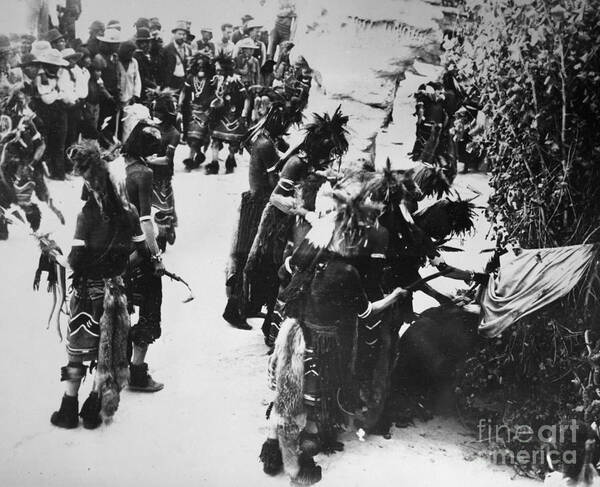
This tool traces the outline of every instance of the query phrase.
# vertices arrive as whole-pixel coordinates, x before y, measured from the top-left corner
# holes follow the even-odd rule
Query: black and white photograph
[[[600,487],[600,0],[0,0],[0,487],[237,487],[242,486],[409,487]]]

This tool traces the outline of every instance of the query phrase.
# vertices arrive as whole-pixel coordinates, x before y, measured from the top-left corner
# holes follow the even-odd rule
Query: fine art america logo
[[[577,423],[574,419],[569,424],[551,425],[543,425],[535,430],[529,425],[508,426],[503,424],[494,424],[488,419],[480,419],[478,425],[478,440],[481,444],[486,442],[490,445],[497,445],[510,444],[512,449],[501,449],[493,451],[490,455],[493,462],[502,465],[526,465],[530,463],[542,463],[547,462],[551,468],[558,463],[567,464],[576,464],[577,451],[573,448],[560,449],[560,445],[568,444],[574,446],[576,442]],[[532,448],[532,444],[543,445],[538,448]],[[522,448],[514,447],[521,444]]]

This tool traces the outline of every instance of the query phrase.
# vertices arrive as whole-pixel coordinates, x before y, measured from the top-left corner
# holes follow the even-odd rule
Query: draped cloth
[[[481,334],[488,337],[495,337],[502,333],[508,326],[569,293],[583,278],[597,256],[597,248],[593,244],[553,248],[521,250],[518,256],[511,252],[501,256],[499,271],[497,277],[491,276],[481,304],[483,315],[479,328]]]

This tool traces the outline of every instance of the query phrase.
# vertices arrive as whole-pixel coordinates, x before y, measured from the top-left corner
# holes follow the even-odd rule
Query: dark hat
[[[64,37],[57,29],[53,28],[54,29],[50,29],[46,35],[46,40],[52,44],[53,43],[59,40],[64,38]]]
[[[183,30],[185,32],[189,34],[190,32],[190,22],[183,20],[181,20],[176,22],[175,27],[170,31],[173,33],[179,30]]]
[[[0,34],[0,52],[9,51],[11,48],[11,44],[9,38],[5,35]]]
[[[140,41],[147,41],[151,40],[150,32],[149,28],[143,27],[138,27],[137,30],[135,40],[139,42]]]
[[[136,27],[136,29],[145,28],[149,29],[150,27],[150,20],[147,18],[141,17],[139,18],[138,18],[134,24],[134,27]]]
[[[242,22],[243,23],[247,22],[251,20],[254,20],[254,17],[248,13],[241,18]]]
[[[102,22],[98,20],[96,20],[92,22],[89,27],[89,31],[95,31],[93,32],[100,31],[104,31],[105,27],[105,24]]]
[[[161,30],[162,28],[162,26],[158,18],[157,17],[153,17],[149,19],[149,29],[156,29]]]
[[[126,54],[130,54],[134,52],[137,48],[137,47],[133,41],[126,41],[121,43],[118,50],[118,54],[121,56]]]
[[[122,30],[120,21],[116,20],[112,19],[114,20],[109,20],[106,25],[106,29],[114,29],[120,31]]]

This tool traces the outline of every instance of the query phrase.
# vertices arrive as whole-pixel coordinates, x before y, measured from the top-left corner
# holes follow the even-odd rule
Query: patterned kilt
[[[209,109],[192,109],[192,116],[188,126],[187,135],[188,140],[199,141],[203,143],[207,140],[210,134],[209,125]]]
[[[216,122],[212,132],[213,139],[223,142],[233,143],[242,141],[247,136],[247,128],[244,119],[241,117],[224,116]]]
[[[172,169],[166,165],[151,165],[154,174],[153,184],[152,207],[157,210],[154,218],[156,223],[159,228],[160,235],[164,235],[167,230],[176,224],[177,219],[175,211],[174,193],[172,186],[172,177],[171,173]]]
[[[83,279],[74,289],[70,302],[71,317],[68,324],[66,346],[69,357],[76,357],[85,361],[97,359],[100,336],[99,322],[104,310],[104,293],[105,285],[103,279]]]

